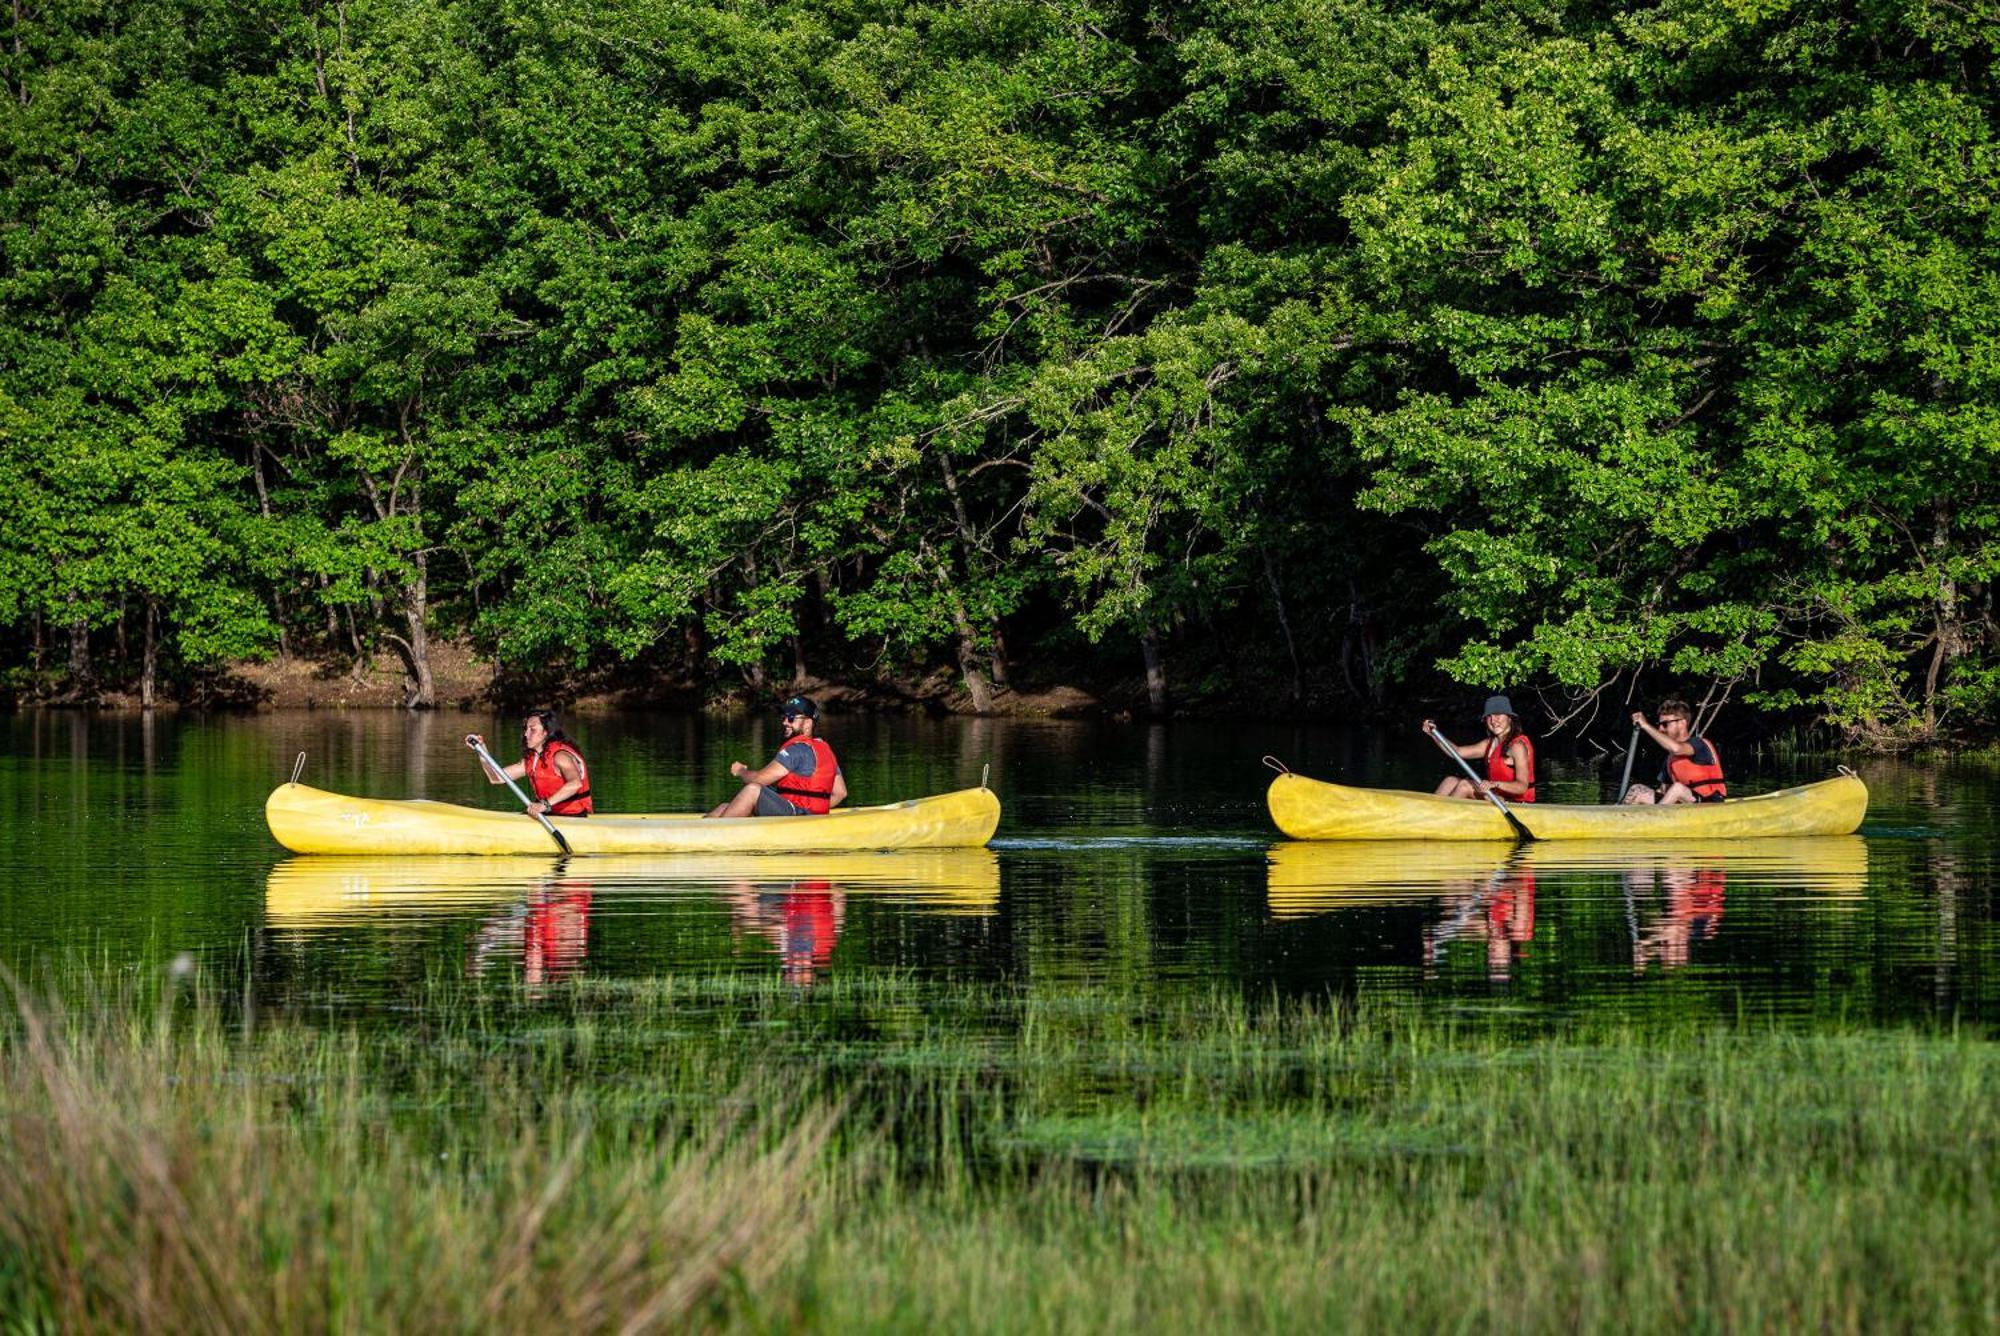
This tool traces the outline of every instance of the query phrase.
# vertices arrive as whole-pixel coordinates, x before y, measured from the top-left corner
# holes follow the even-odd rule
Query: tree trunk
[[[280,661],[287,662],[291,657],[288,634],[287,611],[282,584],[274,584],[271,593],[272,606],[278,630]],[[253,467],[253,478],[261,515],[268,522],[271,517],[271,509],[263,464],[264,449],[260,443],[253,443],[250,450]]]
[[[808,677],[808,668],[803,647],[803,637],[795,631],[789,638],[793,661],[793,670],[792,681],[794,685],[802,685]]]
[[[1154,718],[1164,718],[1168,715],[1170,706],[1165,668],[1158,633],[1149,627],[1140,633],[1140,644],[1144,661],[1149,715]]]
[[[38,608],[32,616],[32,663],[34,672],[38,678],[45,668],[46,650],[45,623],[41,612]]]
[[[87,694],[92,682],[88,624],[85,619],[73,616],[69,626],[68,672],[73,696],[79,698]],[[71,594],[68,601],[74,607],[77,598]]]
[[[408,633],[407,641],[394,636],[404,657],[407,679],[405,707],[414,710],[428,710],[436,707],[436,694],[430,662],[427,623],[427,557],[420,551],[414,558],[415,574],[403,593],[403,611]]]
[[[148,597],[145,603],[145,610],[140,691],[142,710],[153,710],[156,702],[157,630],[158,617],[156,601]]]
[[[990,624],[992,650],[989,660],[994,686],[1000,691],[1010,690],[1009,661],[999,618],[995,617]]]
[[[1956,583],[1949,574],[1950,517],[1947,508],[1939,506],[1934,515],[1933,556],[1938,572],[1938,588],[1934,606],[1934,649],[1925,679],[1923,705],[1924,735],[1927,739],[1935,735],[1937,727],[1937,698],[1953,661],[1963,653],[1965,641]]]
[[[964,615],[962,607],[954,601],[954,618],[957,624],[957,655],[959,667],[975,713],[982,716],[993,712],[993,696],[979,665],[977,647],[968,621]]]
[[[1287,649],[1291,667],[1290,699],[1294,704],[1302,700],[1302,670],[1282,591],[1268,548],[1260,548],[1264,569],[1273,598],[1277,617]]]

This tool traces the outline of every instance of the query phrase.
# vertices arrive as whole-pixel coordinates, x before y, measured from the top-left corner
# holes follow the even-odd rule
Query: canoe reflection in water
[[[485,914],[467,962],[473,976],[518,957],[526,982],[535,987],[579,973],[586,961],[592,910],[651,913],[669,899],[713,915],[719,895],[738,933],[753,932],[778,948],[785,978],[809,984],[826,969],[845,921],[846,901],[857,896],[931,916],[990,916],[997,911],[1001,885],[996,855],[987,848],[800,854],[605,855],[560,862],[550,857],[295,857],[273,866],[265,888],[265,924],[280,935],[302,940],[318,933],[401,931],[418,924]]]
[[[1421,932],[1425,971],[1433,971],[1453,940],[1482,940],[1490,977],[1505,979],[1526,953],[1535,931],[1537,894],[1557,895],[1601,902],[1607,893],[1622,897],[1635,971],[1671,970],[1687,963],[1696,945],[1718,936],[1727,889],[1737,888],[1837,906],[1856,905],[1867,890],[1867,843],[1859,836],[1821,837],[1688,843],[1539,842],[1509,851],[1462,843],[1404,841],[1282,842],[1271,847],[1266,888],[1270,912],[1282,920],[1360,906],[1423,905],[1438,901],[1436,915]]]

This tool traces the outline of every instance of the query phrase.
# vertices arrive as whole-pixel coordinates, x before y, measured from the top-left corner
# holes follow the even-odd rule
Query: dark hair
[[[1661,701],[1655,715],[1663,721],[1669,714],[1676,714],[1686,717],[1692,726],[1694,712],[1685,700],[1677,696],[1669,696]]]
[[[528,710],[523,716],[524,720],[532,718],[540,720],[545,730],[545,738],[547,742],[568,742],[569,740],[561,728],[557,711],[550,707],[541,707]]]

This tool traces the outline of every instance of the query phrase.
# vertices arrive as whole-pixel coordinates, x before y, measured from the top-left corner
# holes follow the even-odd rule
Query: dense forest
[[[0,49],[0,486],[13,519],[0,537],[0,670],[14,699],[87,699],[116,683],[152,704],[244,658],[400,658],[412,707],[434,705],[437,646],[465,644],[540,682],[622,672],[756,693],[809,674],[838,682],[948,671],[977,711],[1024,674],[1124,676],[1155,710],[1233,697],[1366,712],[1449,681],[1537,690],[1560,716],[1671,687],[1894,744],[1990,730],[2000,719],[2000,148],[1999,17],[1989,0],[1228,0],[1139,6],[1096,0],[15,0]]]

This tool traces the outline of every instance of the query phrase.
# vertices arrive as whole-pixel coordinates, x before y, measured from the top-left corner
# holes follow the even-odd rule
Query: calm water
[[[261,801],[306,752],[305,782],[346,792],[503,806],[457,739],[470,728],[511,739],[514,725],[463,714],[303,713],[241,718],[22,713],[0,722],[0,854],[11,890],[0,897],[0,962],[15,969],[64,955],[149,969],[186,950],[250,983],[261,1006],[392,1014],[418,981],[444,971],[543,986],[578,973],[614,979],[687,972],[780,975],[803,988],[838,974],[890,970],[1007,987],[1057,981],[1140,991],[1222,987],[1252,994],[1393,994],[1429,1005],[1565,1016],[1596,1010],[1873,1025],[1936,1018],[1986,1025],[2000,1018],[2000,899],[1995,892],[2000,777],[1991,766],[1856,761],[1875,798],[1860,837],[1639,848],[1617,857],[1547,846],[1302,845],[1278,839],[1262,806],[1267,751],[1308,774],[1360,783],[1429,788],[1438,767],[1419,735],[1317,733],[1280,725],[1139,725],[834,718],[830,732],[859,803],[975,785],[987,766],[1006,813],[990,851],[776,858],[334,860],[291,857],[268,837]],[[729,760],[764,761],[778,741],[774,720],[609,716],[574,721],[603,807],[691,811],[727,796]],[[1745,792],[1828,774],[1835,758],[1739,762]],[[1552,797],[1594,801],[1610,770],[1555,766]]]

